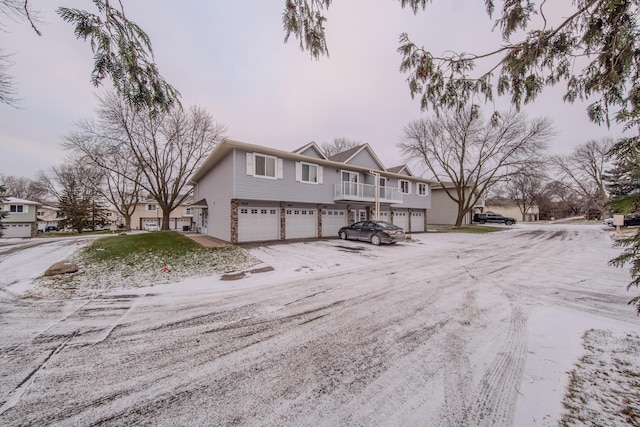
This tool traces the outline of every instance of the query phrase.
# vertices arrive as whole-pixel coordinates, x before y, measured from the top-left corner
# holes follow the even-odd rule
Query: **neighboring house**
[[[63,214],[58,208],[48,205],[42,204],[44,205],[39,206],[37,212],[37,228],[39,232],[47,231],[47,227],[54,227],[58,230],[60,220],[63,219]]]
[[[458,209],[458,204],[449,197],[446,192],[445,187],[449,189],[455,193],[455,188],[453,183],[446,182],[442,184],[434,183],[432,191],[432,208],[429,212],[429,223],[436,225],[455,225]],[[473,209],[465,215],[462,225],[466,225],[471,224],[472,220],[473,214],[477,212],[482,212],[484,205],[484,199],[481,197],[475,205]]]
[[[520,208],[515,200],[499,197],[494,197],[485,201],[485,211],[488,211],[501,214],[504,216],[512,217],[519,221],[530,222],[539,221],[539,209],[537,205],[534,205],[528,209],[524,216],[524,218]]]
[[[191,179],[194,189],[194,217],[197,231],[232,243],[253,241],[284,240],[299,238],[337,237],[339,228],[357,221],[378,218],[401,226],[409,233],[426,231],[427,225],[427,211],[431,206],[431,181],[415,177],[406,165],[386,170],[368,143],[328,158],[314,142],[291,152],[225,139],[219,143]],[[380,210],[376,216],[376,194]],[[375,185],[379,176],[379,186]]]
[[[119,226],[123,224],[123,220],[122,216],[117,210],[113,208],[109,208],[104,211],[104,215],[106,219],[107,223],[106,225],[109,226]]]
[[[163,213],[157,202],[153,199],[146,199],[138,203],[135,208],[131,220],[131,230],[144,230],[148,225],[157,224],[158,229],[162,229],[162,221]],[[192,224],[193,216],[191,212],[191,208],[187,205],[192,201],[191,197],[187,197],[184,202],[173,210],[170,214],[169,229],[174,230],[182,230],[186,227],[191,228]]]
[[[37,213],[40,203],[36,202],[12,197],[8,197],[3,200],[1,210],[8,212],[8,216],[2,219],[2,230],[0,230],[3,238],[29,238],[35,236],[37,232]]]

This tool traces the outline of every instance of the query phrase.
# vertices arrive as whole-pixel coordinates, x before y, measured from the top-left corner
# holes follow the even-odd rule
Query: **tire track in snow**
[[[467,412],[467,420],[464,424],[478,426],[499,426],[512,424],[517,398],[517,389],[523,372],[526,359],[526,318],[519,308],[513,306],[510,320],[510,324],[504,344],[488,368],[480,382],[477,394],[477,399]]]

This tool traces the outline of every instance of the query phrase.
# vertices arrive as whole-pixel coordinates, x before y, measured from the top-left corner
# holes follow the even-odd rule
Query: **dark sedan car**
[[[625,227],[630,226],[636,226],[640,225],[640,214],[629,214],[631,215],[627,215],[624,219],[624,225]]]
[[[338,233],[339,237],[344,240],[350,239],[368,241],[375,245],[379,245],[383,243],[395,244],[399,241],[404,241],[406,238],[404,231],[402,228],[384,221],[360,221],[348,226],[341,228]]]

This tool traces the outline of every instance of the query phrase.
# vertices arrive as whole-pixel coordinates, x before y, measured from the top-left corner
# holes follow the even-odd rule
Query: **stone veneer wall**
[[[238,244],[238,217],[239,211],[238,207],[239,205],[237,199],[231,199],[230,206],[230,220],[231,218],[230,225],[231,229],[230,230],[230,240],[232,244]]]
[[[286,202],[282,201],[280,203],[280,240],[285,240],[286,238]]]

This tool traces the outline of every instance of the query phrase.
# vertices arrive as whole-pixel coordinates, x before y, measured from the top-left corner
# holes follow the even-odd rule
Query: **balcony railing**
[[[334,185],[334,201],[358,201],[375,202],[375,196],[376,186],[374,185],[346,182],[342,182]],[[402,194],[397,188],[385,187],[379,187],[379,200],[383,203],[392,203],[396,204],[403,203]]]

